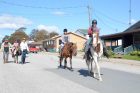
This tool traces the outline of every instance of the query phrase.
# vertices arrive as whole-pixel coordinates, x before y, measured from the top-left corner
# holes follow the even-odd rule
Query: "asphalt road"
[[[13,63],[13,59],[11,58],[9,59],[9,63],[3,64],[2,59],[2,53],[0,53],[0,93],[140,93],[140,66],[134,66],[130,65],[113,63],[109,62],[105,62],[108,60],[103,60],[100,64],[101,68],[101,72],[103,80],[104,81],[100,82],[97,80],[89,76],[88,74],[86,65],[83,59],[77,58],[73,58],[73,71],[67,69],[59,68],[58,67],[58,57],[55,55],[45,53],[33,54],[29,54],[26,61],[26,64],[22,65],[23,64],[17,64]]]

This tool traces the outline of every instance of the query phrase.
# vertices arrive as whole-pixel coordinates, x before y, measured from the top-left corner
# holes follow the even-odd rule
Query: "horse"
[[[64,69],[67,68],[67,58],[70,58],[70,69],[72,70],[73,69],[72,66],[72,56],[76,56],[77,54],[77,45],[71,42],[67,42],[69,43],[65,43],[63,48],[62,49],[60,53],[60,66],[58,67],[62,67],[62,62],[64,58]]]
[[[106,50],[104,46],[103,45],[102,41],[99,39],[98,38],[98,43],[96,47],[93,47],[91,44],[88,50],[85,54],[85,60],[88,67],[88,69],[89,75],[90,75],[99,80],[100,81],[102,81],[102,78],[100,72],[100,67],[98,61],[99,61],[99,57],[100,59],[102,55],[105,54],[107,54],[104,56],[108,57],[107,53],[103,53],[107,51],[103,51]],[[93,67],[93,61],[95,64],[94,70]],[[98,76],[98,77],[95,76],[99,75]]]

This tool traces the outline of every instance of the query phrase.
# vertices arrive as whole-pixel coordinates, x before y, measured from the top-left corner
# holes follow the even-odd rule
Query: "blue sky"
[[[0,0],[0,38],[1,38],[5,35],[9,35],[15,31],[15,29],[19,28],[19,27],[23,26],[27,28],[26,32],[27,32],[28,35],[30,33],[32,29],[36,28],[41,29],[48,29],[46,30],[51,31],[55,30],[61,34],[64,28],[66,28],[70,31],[75,31],[78,29],[87,29],[89,26],[87,5],[89,4],[92,8],[92,19],[97,19],[98,21],[98,26],[100,29],[100,35],[110,34],[119,32],[123,31],[130,26],[128,25],[129,19],[129,12],[128,14],[129,8],[129,2],[130,0]],[[140,20],[140,8],[139,3],[140,5],[140,0],[131,0],[132,3],[132,15],[131,19],[133,24],[138,21]]]

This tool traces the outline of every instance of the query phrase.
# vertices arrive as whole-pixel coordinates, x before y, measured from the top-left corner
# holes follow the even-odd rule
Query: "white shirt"
[[[27,42],[21,42],[20,47],[22,51],[25,49],[27,49],[28,52],[29,50]]]

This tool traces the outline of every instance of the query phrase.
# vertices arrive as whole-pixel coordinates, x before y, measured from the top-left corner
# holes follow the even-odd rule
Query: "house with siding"
[[[59,36],[55,36],[50,39],[44,40],[43,42],[43,46],[46,50],[51,52],[52,51],[58,52],[59,50],[61,37],[59,34]],[[78,51],[82,51],[84,47],[84,43],[86,42],[86,37],[83,36],[76,33],[70,32],[68,32],[68,34],[70,38],[70,42],[72,42],[76,44],[77,44],[77,49]]]
[[[110,46],[114,52],[121,52],[125,54],[126,54],[134,50],[140,50],[140,21],[138,21],[138,22],[126,29],[125,31],[118,33],[107,35],[105,35],[101,36],[101,39],[104,40],[105,45],[107,42],[110,42]],[[122,42],[122,45],[119,45],[119,40],[123,41]],[[115,43],[113,47],[113,42],[115,42]]]

